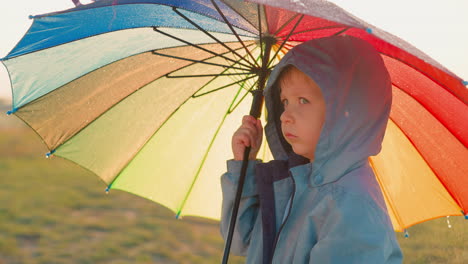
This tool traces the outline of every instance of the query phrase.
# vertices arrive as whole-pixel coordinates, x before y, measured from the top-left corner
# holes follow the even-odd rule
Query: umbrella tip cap
[[[108,194],[112,186],[112,183],[111,183],[106,187],[105,191],[107,195]]]
[[[46,154],[46,158],[48,158],[54,154],[56,150],[55,149],[51,151],[47,153]]]
[[[468,81],[462,81],[462,83],[464,86],[468,86]]]
[[[407,238],[409,237],[409,233],[408,233],[407,229],[404,229],[404,237]]]
[[[180,218],[181,210],[179,210],[176,215],[175,217],[178,221]]]
[[[5,114],[10,115],[14,113],[17,112],[18,108],[14,108],[11,110],[7,111],[7,113]]]
[[[465,217],[464,218],[467,220],[468,220],[468,214],[463,216]]]
[[[370,28],[366,28],[366,32],[370,34],[374,33],[372,32],[374,31]]]

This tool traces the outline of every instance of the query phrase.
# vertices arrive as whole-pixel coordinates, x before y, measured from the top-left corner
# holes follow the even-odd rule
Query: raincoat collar
[[[282,136],[280,118],[282,111],[279,99],[279,89],[277,83],[277,79],[282,69],[288,65],[293,65],[313,79],[320,87],[325,100],[326,106],[325,122],[316,149],[314,162],[300,166],[309,166],[311,171],[309,182],[311,186],[320,186],[337,180],[350,171],[360,166],[367,161],[368,157],[379,154],[388,119],[392,100],[391,93],[391,81],[387,70],[380,55],[373,46],[362,40],[351,36],[334,36],[305,42],[291,49],[283,58],[271,74],[264,92],[268,118],[265,130],[266,138],[275,159],[288,160],[293,150]]]

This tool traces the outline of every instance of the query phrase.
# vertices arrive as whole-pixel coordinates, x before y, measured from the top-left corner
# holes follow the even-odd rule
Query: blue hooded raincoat
[[[380,152],[391,106],[391,82],[383,61],[377,51],[365,41],[349,36],[336,36],[306,42],[290,50],[275,68],[268,81],[265,96],[268,117],[265,134],[275,160],[268,163],[249,161],[231,252],[235,254],[247,256],[247,263],[315,263],[319,264],[334,263],[402,263],[402,257],[380,188],[367,158]],[[311,163],[306,159],[293,153],[290,146],[281,135],[279,92],[276,79],[283,68],[288,65],[294,65],[317,83],[321,89],[326,103],[325,122],[315,151],[315,160]],[[221,178],[223,197],[221,232],[226,238],[242,161],[228,160],[227,164],[228,170]]]

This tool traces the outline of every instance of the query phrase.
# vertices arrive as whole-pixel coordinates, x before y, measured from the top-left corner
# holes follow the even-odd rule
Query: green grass
[[[13,264],[26,263],[35,264],[70,263],[85,264],[114,263],[221,263],[223,243],[217,222],[202,219],[186,218],[177,221],[172,212],[150,201],[124,192],[113,190],[108,194],[105,193],[105,184],[97,177],[70,162],[57,158],[45,159],[47,150],[42,144],[38,136],[28,129],[19,126],[0,129],[0,264]],[[402,233],[396,233],[405,255],[405,263],[468,263],[468,222],[460,217],[450,217],[452,228],[448,228],[445,218],[424,223],[409,229],[410,237],[405,239]],[[242,263],[244,258],[230,257],[231,263]]]
[[[219,233],[218,223],[210,220],[185,218],[176,221],[174,213],[165,208],[145,199],[113,189],[109,194],[105,193],[105,185],[99,178],[70,162],[57,158],[46,159],[44,155],[47,151],[33,131],[20,128],[0,131],[0,264],[38,263],[160,263],[220,263],[224,244]],[[243,263],[242,258],[231,257],[234,263]]]

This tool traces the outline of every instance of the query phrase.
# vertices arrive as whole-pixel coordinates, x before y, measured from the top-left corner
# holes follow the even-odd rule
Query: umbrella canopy
[[[2,61],[8,70],[12,84],[13,108],[9,113],[19,117],[35,130],[54,155],[70,160],[98,175],[112,189],[124,190],[165,205],[179,215],[193,215],[219,219],[221,199],[219,176],[225,171],[225,161],[231,157],[230,142],[232,134],[250,107],[250,92],[257,88],[259,79],[266,78],[273,67],[290,48],[307,40],[342,34],[351,35],[368,41],[380,52],[391,76],[393,88],[393,104],[381,154],[369,159],[382,189],[394,228],[398,231],[420,222],[442,216],[461,215],[468,211],[468,92],[463,81],[441,65],[406,42],[355,17],[331,3],[319,0],[297,1],[184,0],[180,1],[146,0],[103,0],[60,12],[36,16],[30,29],[18,44]],[[264,144],[261,159],[271,159],[268,149]]]

